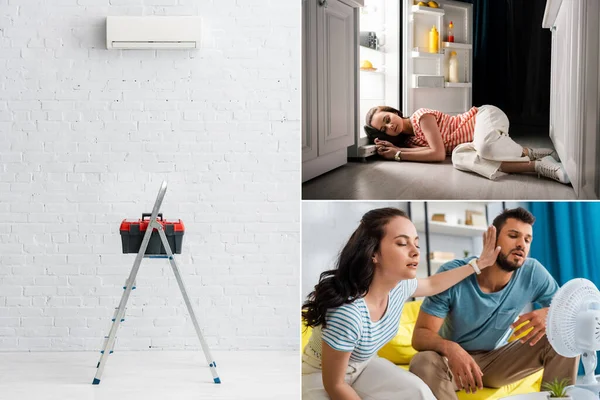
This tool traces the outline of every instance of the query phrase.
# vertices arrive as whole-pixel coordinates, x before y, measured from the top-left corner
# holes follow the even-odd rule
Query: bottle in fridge
[[[459,83],[459,70],[457,53],[454,51],[452,51],[449,58],[449,82],[454,83]]]
[[[432,53],[438,53],[439,51],[439,34],[435,26],[434,25],[429,33],[429,52]]]

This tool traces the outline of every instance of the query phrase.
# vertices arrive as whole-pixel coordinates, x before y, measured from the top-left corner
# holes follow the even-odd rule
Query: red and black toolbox
[[[123,253],[138,253],[140,249],[143,237],[149,225],[150,221],[151,213],[143,213],[141,219],[137,220],[123,220],[120,226]],[[162,225],[173,254],[181,254],[182,242],[184,231],[184,227],[183,223],[180,219],[171,221],[163,220],[163,214],[159,213],[156,220]],[[158,232],[155,228],[151,235],[145,254],[167,254]]]

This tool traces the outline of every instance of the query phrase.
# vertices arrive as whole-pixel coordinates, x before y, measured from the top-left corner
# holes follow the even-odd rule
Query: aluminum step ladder
[[[134,262],[133,267],[125,284],[123,287],[124,291],[119,304],[112,318],[112,323],[109,335],[105,337],[103,348],[101,352],[100,360],[97,365],[97,371],[93,381],[93,385],[99,385],[109,354],[113,353],[116,337],[116,333],[120,325],[124,320],[126,306],[132,290],[136,288],[136,277],[143,258],[163,258],[168,259],[172,268],[200,342],[215,383],[220,384],[221,382],[216,369],[216,363],[211,354],[207,344],[203,336],[185,286],[175,260],[162,225],[157,220],[158,213],[166,192],[167,182],[163,181],[156,199],[151,215],[149,224],[143,237],[141,245]],[[163,245],[166,251],[167,255],[146,255],[145,253],[153,231],[155,228],[157,230]]]

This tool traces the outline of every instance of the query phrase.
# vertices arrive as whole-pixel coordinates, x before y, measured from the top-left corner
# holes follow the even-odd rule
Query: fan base
[[[596,382],[598,383],[592,384],[579,384],[572,386],[567,389],[567,393],[572,399],[581,400],[600,400],[600,383]]]

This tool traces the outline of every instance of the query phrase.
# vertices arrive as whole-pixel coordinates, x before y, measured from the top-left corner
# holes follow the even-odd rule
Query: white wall
[[[162,211],[167,218],[182,218],[186,227],[183,252],[177,259],[209,344],[215,349],[297,349],[300,187],[298,140],[300,133],[300,1],[219,0],[0,0],[0,261],[0,350],[99,350],[135,256],[122,254],[118,227],[123,218],[139,218],[141,213],[150,210],[162,179],[170,182]],[[119,336],[116,349],[200,348],[167,261],[144,260]],[[202,17],[202,48],[192,51],[107,51],[105,45],[105,17],[109,15],[198,15]]]
[[[333,269],[338,255],[354,230],[358,227],[361,218],[368,210],[384,207],[395,207],[407,211],[407,202],[363,202],[359,201],[345,202],[312,202],[304,201],[302,205],[302,301],[306,300],[307,296],[318,282],[320,273],[326,270]]]

